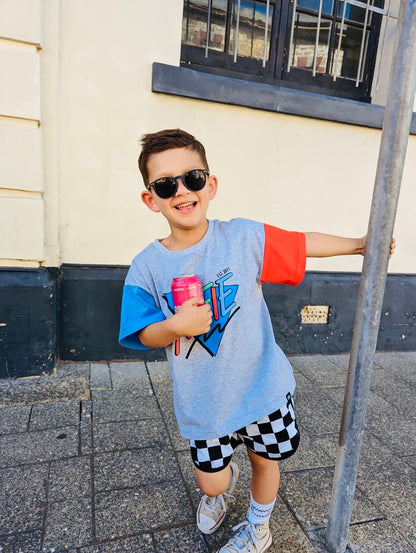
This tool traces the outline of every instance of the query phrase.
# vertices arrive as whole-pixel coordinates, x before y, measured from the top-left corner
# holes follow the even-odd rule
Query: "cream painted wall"
[[[56,266],[62,263],[93,264],[129,264],[133,256],[155,238],[165,236],[169,230],[161,217],[147,210],[140,200],[142,185],[137,167],[138,139],[143,133],[179,126],[193,133],[205,144],[211,169],[219,178],[219,193],[210,206],[209,216],[225,219],[241,216],[260,220],[290,229],[311,230],[357,236],[366,233],[381,131],[159,94],[151,93],[151,66],[154,61],[175,65],[179,64],[182,15],[182,1],[154,0],[150,3],[133,0],[73,0],[69,1],[41,0],[40,9],[42,23],[41,84],[41,126],[43,146],[43,177],[45,213],[38,209],[37,218],[46,222],[39,233],[44,235],[44,265]],[[398,242],[397,253],[389,264],[392,272],[416,272],[416,254],[413,246],[416,160],[416,138],[411,136],[395,232]],[[309,261],[308,269],[334,271],[360,271],[362,257]],[[37,172],[37,189],[41,193],[42,179]],[[27,235],[31,225],[22,225]]]
[[[3,231],[0,235],[0,266],[39,266],[44,257],[44,213],[42,159],[42,139],[39,127],[40,117],[40,58],[39,54],[40,30],[40,6],[37,0],[1,0],[0,5],[0,73],[2,77],[2,85],[0,89],[0,149],[2,153],[0,160],[0,216]]]
[[[20,41],[32,44],[40,44],[40,21],[41,17],[40,8],[40,4],[41,0],[0,0],[0,37],[8,38],[14,41]]]

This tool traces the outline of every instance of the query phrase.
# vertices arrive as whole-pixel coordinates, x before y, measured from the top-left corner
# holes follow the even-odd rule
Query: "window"
[[[367,102],[371,102],[371,89],[383,11],[382,6],[383,0],[370,0],[366,3],[359,0],[184,0],[181,64],[202,71],[254,80]]]

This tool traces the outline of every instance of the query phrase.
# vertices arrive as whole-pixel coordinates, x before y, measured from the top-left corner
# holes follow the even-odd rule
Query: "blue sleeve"
[[[121,316],[119,338],[119,342],[122,346],[133,349],[141,349],[139,350],[149,349],[141,343],[138,336],[138,332],[147,326],[155,322],[159,322],[165,320],[163,312],[158,308],[154,300],[153,296],[138,286],[125,285],[123,289],[123,294],[121,310]]]

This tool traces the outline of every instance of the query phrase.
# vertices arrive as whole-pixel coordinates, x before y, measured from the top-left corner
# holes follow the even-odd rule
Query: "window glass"
[[[226,30],[227,8],[227,0],[212,0],[211,23],[209,41],[209,48],[215,50],[223,52],[225,51],[225,38]]]
[[[363,37],[363,29],[344,24],[340,49],[336,48],[333,53],[331,68],[331,74],[335,73],[337,77],[340,76],[349,79],[356,79],[360,63],[360,59],[361,45]],[[368,32],[366,31],[364,35],[363,52],[362,59],[365,59],[368,39]],[[336,37],[336,45],[338,46],[340,26],[338,23]],[[363,68],[363,63],[361,63],[361,73]]]
[[[292,48],[290,53],[291,67],[301,68],[313,71],[316,42],[316,38],[318,17],[306,14],[297,13],[295,23]],[[321,19],[318,45],[316,53],[316,72],[321,73],[325,73],[328,60],[329,50],[329,43],[331,27],[331,21],[326,21]]]
[[[200,47],[205,47],[206,43],[207,22],[208,4],[208,0],[191,0],[184,2],[184,14],[182,32],[182,43]]]
[[[352,5],[347,2],[345,10],[345,19],[356,22],[361,23],[365,23],[365,17],[366,9],[361,7]],[[341,0],[339,4],[338,15],[342,18],[344,7],[344,1]],[[372,12],[368,9],[367,20],[367,24],[371,23],[371,18]]]
[[[298,0],[297,5],[299,7],[317,11],[319,10],[319,0]],[[322,13],[327,14],[332,14],[333,10],[333,0],[323,0],[322,5]]]
[[[267,7],[266,3],[251,1],[241,0],[240,5],[240,10],[238,13],[238,0],[233,0],[233,4],[229,51],[230,54],[234,54],[236,47],[236,30],[238,26],[238,37],[237,52],[238,56],[249,57],[260,60],[263,59],[265,50],[266,20],[267,18],[267,32],[266,55],[266,60],[268,59],[270,46],[271,26],[273,14],[273,8],[270,4],[268,18],[266,13]]]

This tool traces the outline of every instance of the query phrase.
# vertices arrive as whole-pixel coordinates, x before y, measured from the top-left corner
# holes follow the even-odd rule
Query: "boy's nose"
[[[188,190],[185,186],[183,182],[182,178],[178,178],[177,181],[177,188],[176,195],[186,193],[188,192]]]

